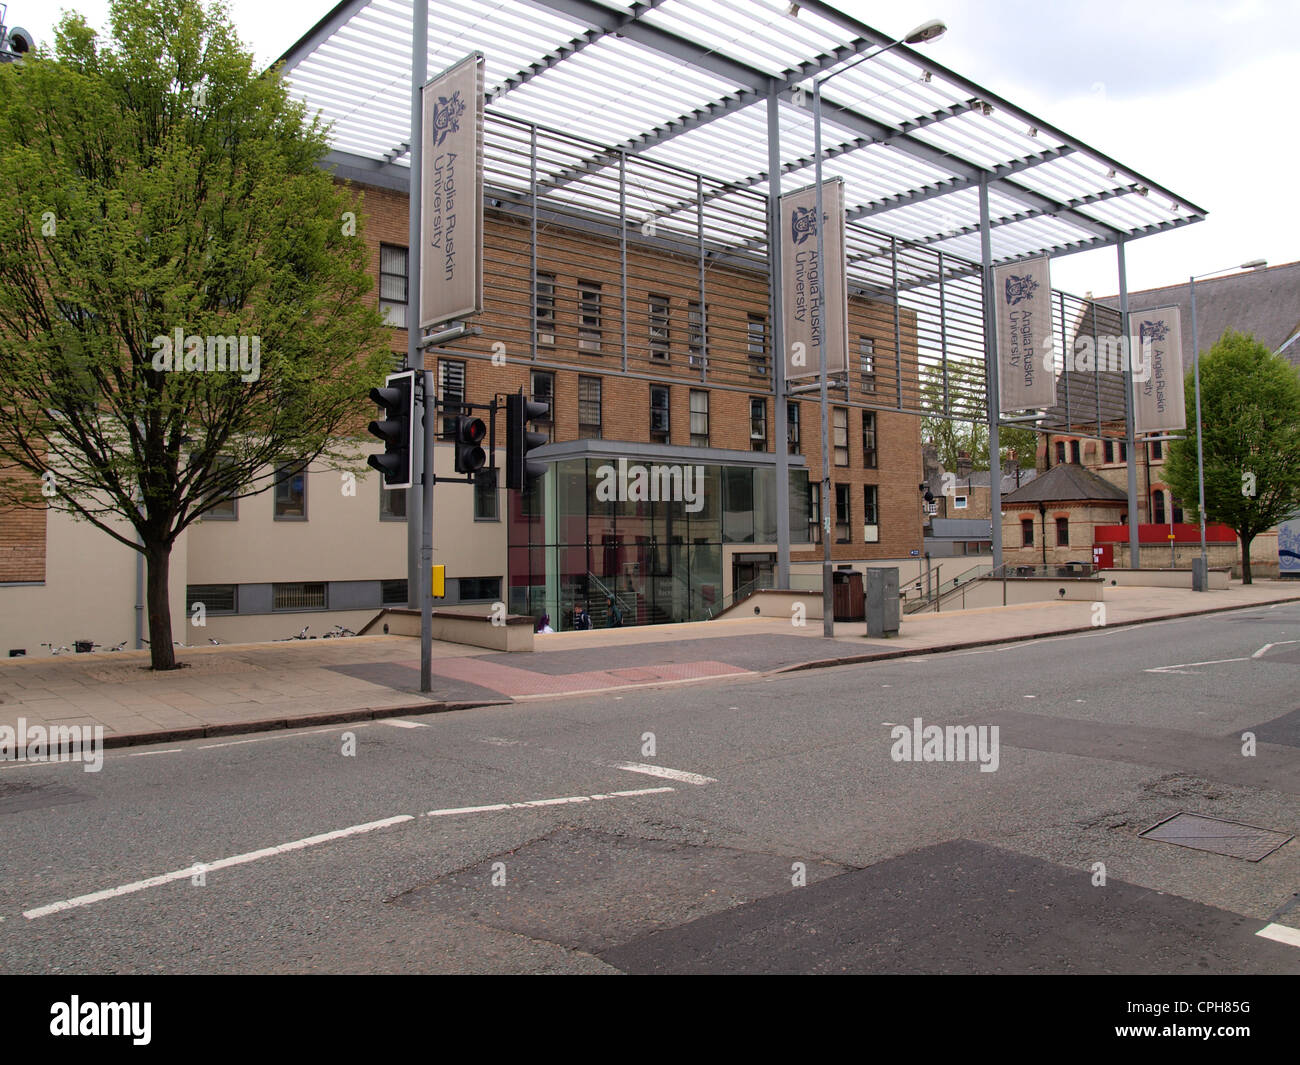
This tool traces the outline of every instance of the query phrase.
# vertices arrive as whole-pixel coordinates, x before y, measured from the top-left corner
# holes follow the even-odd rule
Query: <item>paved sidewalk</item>
[[[104,726],[106,745],[115,746],[424,713],[564,695],[686,683],[943,651],[1094,629],[1094,603],[1046,602],[903,618],[901,635],[888,640],[866,638],[864,623],[838,623],[832,641],[824,638],[819,620],[798,627],[783,619],[741,618],[702,623],[560,633],[536,637],[534,654],[508,654],[448,643],[434,643],[434,693],[419,694],[419,647],[411,638],[384,636],[177,649],[184,669],[157,675],[148,670],[148,652],[102,653],[0,661],[0,724]],[[1208,593],[1156,588],[1107,588],[1105,623],[1109,627],[1300,599],[1300,585],[1277,580]]]

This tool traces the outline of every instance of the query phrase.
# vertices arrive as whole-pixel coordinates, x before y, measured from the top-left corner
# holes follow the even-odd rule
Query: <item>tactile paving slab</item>
[[[1143,838],[1256,862],[1292,839],[1290,835],[1239,823],[1185,812],[1181,812],[1160,822],[1138,835]]]

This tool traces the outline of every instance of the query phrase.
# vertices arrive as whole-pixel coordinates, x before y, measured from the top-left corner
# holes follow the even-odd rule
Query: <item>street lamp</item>
[[[1208,557],[1206,535],[1206,527],[1200,380],[1199,373],[1199,338],[1196,309],[1195,282],[1200,279],[1234,270],[1263,269],[1267,264],[1265,259],[1256,259],[1238,265],[1189,277],[1189,289],[1193,336],[1194,366],[1195,410],[1197,441],[1200,543],[1201,551],[1201,582],[1198,590],[1208,591]]]
[[[921,44],[938,38],[946,32],[946,24],[936,18],[918,26],[906,36],[863,56],[839,69],[814,80],[813,97],[815,180],[815,225],[817,240],[817,262],[822,275],[818,291],[818,306],[821,328],[818,334],[822,471],[821,499],[823,542],[823,632],[826,637],[834,636],[833,584],[831,551],[830,488],[829,421],[826,339],[826,285],[829,274],[825,261],[823,192],[823,155],[821,129],[821,87],[823,83],[901,44]]]

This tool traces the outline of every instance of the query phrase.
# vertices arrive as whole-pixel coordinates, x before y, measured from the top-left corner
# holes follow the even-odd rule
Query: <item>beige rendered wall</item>
[[[75,520],[61,511],[47,511],[45,581],[40,585],[0,585],[0,655],[7,655],[11,648],[25,648],[29,658],[49,653],[39,645],[44,641],[71,648],[77,639],[88,639],[108,647],[127,639],[127,649],[134,648],[137,554],[88,522]],[[186,536],[182,535],[172,552],[170,600],[174,634],[183,641],[184,589],[187,553]],[[133,537],[133,531],[123,523],[117,526],[125,536]]]
[[[201,521],[192,528],[188,584],[398,579],[406,576],[406,522],[379,520],[379,475],[364,465],[364,455],[379,451],[378,446],[360,451],[355,474],[355,495],[345,495],[343,474],[318,462],[308,469],[306,521],[275,521],[273,490],[238,501],[238,520]],[[436,485],[434,492],[434,563],[447,565],[447,578],[506,576],[506,491],[498,490],[498,522],[476,522],[473,517],[473,487],[459,483]],[[454,460],[450,444],[435,447],[437,475],[455,477]],[[498,464],[504,464],[504,452],[498,449]]]

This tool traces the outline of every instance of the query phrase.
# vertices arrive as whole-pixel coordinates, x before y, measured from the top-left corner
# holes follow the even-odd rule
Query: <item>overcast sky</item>
[[[1127,252],[1129,287],[1134,290],[1186,281],[1187,277],[1260,257],[1275,265],[1300,259],[1300,216],[1293,198],[1300,167],[1296,72],[1300,67],[1300,2],[1282,0],[839,0],[839,7],[884,32],[900,36],[928,18],[942,18],[950,28],[944,37],[924,47],[936,60],[1202,207],[1210,215],[1205,222],[1133,242]],[[227,0],[236,26],[264,64],[278,57],[335,4],[333,0]],[[1112,294],[1117,287],[1115,250],[1103,249],[1054,259],[1053,285],[1077,293]],[[10,0],[8,21],[52,42],[51,30],[64,7],[77,8],[96,27],[107,28],[107,0]]]

